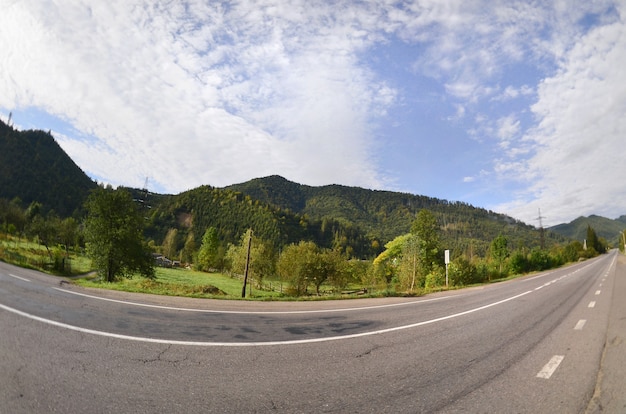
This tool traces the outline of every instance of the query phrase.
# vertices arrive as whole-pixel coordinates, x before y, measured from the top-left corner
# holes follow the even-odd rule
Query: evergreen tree
[[[594,253],[598,253],[602,250],[599,247],[600,244],[598,238],[594,229],[589,225],[588,224],[586,233],[587,235],[587,245],[588,249],[593,249]]]

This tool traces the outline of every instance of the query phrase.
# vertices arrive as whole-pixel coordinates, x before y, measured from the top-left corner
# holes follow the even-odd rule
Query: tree
[[[209,271],[209,269],[215,269],[219,260],[218,256],[220,243],[217,230],[213,227],[208,227],[205,232],[202,239],[202,243],[198,254],[197,267],[202,270]]]
[[[272,243],[266,240],[255,238],[251,246],[249,267],[248,272],[250,278],[255,280],[258,288],[262,287],[264,278],[275,274],[276,264],[276,254]],[[245,272],[245,268],[247,257],[247,249],[250,237],[252,237],[252,230],[248,230],[243,234],[239,245],[230,245],[226,254],[227,258],[231,265],[231,270],[236,273],[242,274]]]
[[[505,260],[508,258],[509,254],[508,245],[508,241],[506,237],[501,234],[493,240],[490,247],[491,255],[498,265],[499,271],[500,276],[502,276],[503,265]]]
[[[167,233],[164,239],[162,246],[164,256],[170,259],[174,259],[177,251],[177,242],[178,230],[175,228],[170,228]]]
[[[314,242],[308,242],[302,241],[297,244],[288,245],[282,252],[278,260],[277,267],[280,277],[290,283],[293,294],[300,296],[306,294],[308,286],[311,282],[315,272],[318,249]]]
[[[594,229],[588,224],[587,231],[587,248],[592,251],[588,254],[591,256],[594,256],[598,254],[601,254],[606,252],[608,245],[605,239],[598,237]]]
[[[416,280],[418,276],[420,256],[420,246],[418,237],[414,234],[409,234],[409,236],[404,242],[400,259],[399,268],[399,279],[401,286],[410,292],[413,292],[416,284]],[[419,275],[421,279],[417,282],[420,286],[422,285],[421,280],[425,279],[426,273]]]
[[[87,253],[90,257],[100,276],[107,282],[112,282],[121,276],[131,278],[136,272],[150,279],[155,278],[154,261],[148,248],[143,238],[144,219],[128,191],[107,189],[100,187],[92,191],[85,204],[87,215],[85,223],[85,237]]]
[[[20,206],[21,201],[17,198],[10,202],[4,199],[0,199],[0,224],[2,227],[3,231],[10,233],[8,234],[22,233],[26,224],[26,215],[24,211]],[[8,230],[12,228],[12,232]]]
[[[437,264],[438,260],[438,256],[440,248],[439,243],[438,227],[437,222],[433,214],[426,209],[422,209],[418,213],[416,218],[411,226],[411,233],[417,236],[418,262],[418,274],[424,277],[432,271]]]
[[[405,235],[398,236],[384,245],[386,249],[375,258],[373,263],[376,265],[391,261],[392,263],[396,259],[401,256],[404,246],[407,240],[411,238],[411,234],[403,234]]]
[[[194,236],[193,231],[190,231],[187,236],[184,245],[183,249],[181,252],[181,262],[189,264],[193,262],[193,258],[196,248],[195,240]]]
[[[69,250],[70,246],[74,246],[77,242],[79,233],[78,228],[78,224],[74,218],[70,217],[61,221],[59,225],[59,234],[58,234],[60,242],[65,246],[66,257],[69,257]]]
[[[52,259],[52,255],[50,248],[54,240],[57,235],[60,222],[60,220],[53,212],[45,219],[39,214],[35,215],[32,219],[28,227],[28,231],[31,236],[38,239],[38,242],[45,246],[51,261]]]

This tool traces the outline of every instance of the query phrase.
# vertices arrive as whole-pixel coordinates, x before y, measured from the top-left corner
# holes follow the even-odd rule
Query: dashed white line
[[[542,369],[537,375],[537,378],[549,379],[553,374],[565,357],[561,355],[554,355],[550,360]]]
[[[596,302],[595,301],[591,301],[588,306],[588,308],[594,308],[596,304]]]
[[[585,324],[586,324],[586,320],[582,319],[583,320],[579,320],[574,329],[577,330],[582,330]]]
[[[596,297],[597,296],[601,294],[601,290],[597,290],[595,293]]]
[[[7,274],[11,277],[27,282],[31,282],[30,280],[23,277],[18,276],[13,274]]]

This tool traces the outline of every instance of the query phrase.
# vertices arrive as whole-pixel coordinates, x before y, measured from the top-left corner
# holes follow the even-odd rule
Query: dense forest
[[[58,144],[50,133],[37,130],[18,131],[0,120],[0,198],[11,200],[17,197],[27,206],[34,202],[39,202],[44,212],[54,211],[61,216],[67,217],[79,212],[90,191],[97,186],[67,155]]]
[[[303,240],[312,241],[325,248],[339,249],[355,258],[371,259],[384,250],[384,245],[395,237],[409,232],[411,224],[420,210],[427,209],[433,213],[439,225],[442,244],[457,254],[484,256],[491,241],[499,235],[506,235],[512,248],[538,246],[540,242],[539,231],[533,227],[500,214],[459,202],[452,202],[421,196],[335,185],[320,187],[313,187],[297,184],[276,175],[224,188],[204,186],[174,196],[148,195],[146,203],[147,235],[159,246],[170,228],[179,230],[179,249],[190,232],[199,241],[207,228],[215,226],[223,243],[235,243],[248,228],[252,228],[256,236],[280,247]],[[546,232],[547,245],[564,242],[565,238],[556,234]],[[137,199],[142,197],[142,189],[129,189]]]

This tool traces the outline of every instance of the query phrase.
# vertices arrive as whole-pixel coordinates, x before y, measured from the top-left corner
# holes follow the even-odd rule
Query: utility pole
[[[245,264],[244,280],[242,290],[242,298],[245,298],[247,280],[248,278],[250,260],[251,250],[252,237],[253,233],[252,229],[250,229],[250,236],[248,240],[247,252],[246,265]]]
[[[545,244],[544,229],[542,223],[542,219],[547,218],[543,216],[542,217],[540,207],[538,210],[538,216],[536,220],[540,221],[539,222],[540,242],[540,248],[543,250],[545,248]]]

